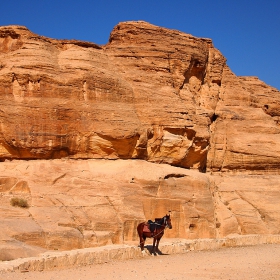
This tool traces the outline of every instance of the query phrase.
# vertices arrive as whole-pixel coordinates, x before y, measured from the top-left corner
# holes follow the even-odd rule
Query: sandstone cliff
[[[117,25],[112,32],[108,44],[104,46],[78,41],[54,40],[36,35],[25,28],[16,26],[1,27],[0,32],[0,92],[1,104],[0,159],[46,159],[67,157],[78,158],[98,158],[121,159],[136,158],[156,162],[163,162],[187,168],[222,170],[235,169],[277,170],[280,155],[279,146],[279,91],[266,85],[256,78],[237,77],[226,67],[226,59],[213,45],[210,39],[197,38],[177,31],[161,28],[142,22],[128,22]]]
[[[73,249],[136,240],[136,226],[139,221],[164,215],[170,209],[173,213],[173,230],[165,234],[169,237],[187,238],[222,237],[232,234],[279,234],[280,170],[280,92],[254,77],[238,77],[231,72],[223,55],[213,45],[211,39],[197,38],[178,31],[157,27],[144,22],[125,22],[117,25],[111,33],[108,44],[101,46],[92,43],[73,40],[56,40],[36,35],[24,27],[18,26],[0,27],[0,173],[0,205],[2,230],[1,235],[0,259],[10,259],[16,256],[31,255],[43,249]],[[15,196],[24,197],[31,207],[25,209],[10,206],[10,199]],[[20,251],[21,246],[31,246]]]
[[[164,216],[168,210],[172,210],[172,220],[173,230],[165,230],[165,237],[186,239],[209,238],[220,238],[233,235],[256,234],[279,234],[280,224],[280,184],[279,175],[255,175],[237,174],[211,175],[164,164],[157,164],[139,160],[56,160],[21,161],[3,162],[0,166],[0,222],[1,226],[0,239],[0,259],[4,260],[35,255],[45,250],[68,250],[76,248],[94,247],[111,244],[123,244],[138,240],[136,228],[139,222]],[[23,198],[28,202],[29,208],[12,207],[9,202],[15,197]]]

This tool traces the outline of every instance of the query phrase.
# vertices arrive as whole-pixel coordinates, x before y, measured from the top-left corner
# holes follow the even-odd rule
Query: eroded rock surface
[[[165,237],[193,239],[202,238],[219,238],[232,235],[255,234],[279,234],[280,224],[280,181],[277,175],[264,176],[260,175],[211,175],[164,164],[149,163],[145,161],[133,160],[38,160],[36,161],[21,161],[3,162],[0,166],[0,184],[1,188],[0,205],[0,221],[1,225],[0,242],[0,257],[4,259],[36,254],[43,250],[66,250],[114,244],[120,244],[138,240],[136,228],[138,223],[163,216],[171,209],[172,219],[173,230],[165,230]],[[28,201],[29,208],[14,207],[9,203],[14,196]]]
[[[136,225],[141,221],[161,217],[172,209],[173,230],[166,230],[166,236],[174,238],[210,238],[249,234],[279,234],[280,170],[280,92],[254,77],[236,77],[226,64],[226,59],[214,46],[210,39],[198,38],[178,31],[165,29],[143,22],[125,22],[117,25],[111,33],[108,44],[101,46],[92,43],[73,40],[55,40],[34,34],[25,27],[17,26],[0,27],[0,211],[1,237],[0,260],[35,255],[44,250],[64,250],[136,241]],[[28,201],[29,208],[14,207],[10,203],[15,196]]]
[[[210,39],[197,38],[181,32],[158,27],[142,22],[128,22],[117,25],[113,30],[108,44],[104,46],[72,40],[55,40],[36,35],[23,27],[11,26],[0,28],[0,93],[1,103],[0,158],[40,159],[61,158],[67,156],[75,158],[133,158],[144,159],[154,162],[163,162],[188,168],[221,170],[234,169],[278,169],[279,155],[279,91],[264,84],[256,78],[235,77],[226,66],[226,59],[213,45]]]

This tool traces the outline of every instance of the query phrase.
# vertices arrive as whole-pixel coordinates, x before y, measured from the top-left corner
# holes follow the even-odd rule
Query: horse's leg
[[[158,238],[156,244],[156,252],[158,252],[159,251],[158,246],[159,248],[159,243],[161,238]]]
[[[140,241],[139,247],[140,246],[142,252],[144,249],[144,245],[146,237],[145,236],[143,232],[144,223],[142,223],[138,225],[137,228],[138,233]]]
[[[144,235],[141,235],[140,238],[140,243],[141,251],[145,250],[144,249],[145,239],[146,239]]]
[[[152,253],[156,254],[155,253],[155,248],[156,238],[154,236],[153,241],[153,246]]]

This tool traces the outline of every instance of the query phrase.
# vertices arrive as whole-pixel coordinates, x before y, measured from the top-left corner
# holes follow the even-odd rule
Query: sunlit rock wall
[[[36,35],[24,27],[16,26],[0,27],[0,221],[1,227],[0,260],[35,255],[44,250],[64,250],[137,241],[136,225],[141,221],[161,217],[171,210],[173,230],[166,230],[165,236],[172,238],[216,238],[234,235],[255,234],[279,234],[280,172],[280,92],[254,77],[236,77],[226,64],[226,59],[213,45],[211,39],[197,38],[178,31],[157,27],[144,22],[125,22],[117,25],[111,33],[108,44],[100,46],[93,43],[70,40],[56,40]],[[29,208],[11,206],[11,198],[21,198],[28,202]]]

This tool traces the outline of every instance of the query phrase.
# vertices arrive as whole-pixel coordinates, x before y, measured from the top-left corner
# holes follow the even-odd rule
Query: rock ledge
[[[0,272],[17,271],[23,272],[62,269],[73,267],[105,263],[109,261],[124,260],[148,257],[152,257],[147,248],[145,248],[145,254],[142,253],[139,247],[128,245],[111,245],[95,248],[91,248],[60,252],[48,252],[43,254],[39,257],[26,258],[9,261],[0,262]],[[225,247],[229,247],[248,246],[264,244],[280,244],[280,235],[247,235],[245,236],[236,236],[219,239],[206,239],[186,240],[184,239],[168,241],[168,239],[161,243],[160,248],[161,252],[165,254],[180,254],[195,250],[216,250]]]

